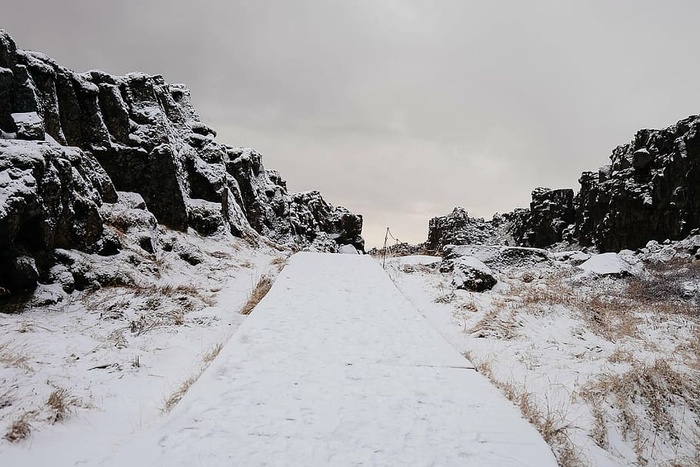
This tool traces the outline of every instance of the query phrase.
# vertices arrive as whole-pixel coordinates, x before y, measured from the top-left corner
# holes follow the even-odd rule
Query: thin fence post
[[[387,250],[387,244],[389,233],[389,228],[388,226],[386,230],[385,237],[383,247],[383,269],[385,269],[386,257],[386,252],[387,254],[386,248]]]

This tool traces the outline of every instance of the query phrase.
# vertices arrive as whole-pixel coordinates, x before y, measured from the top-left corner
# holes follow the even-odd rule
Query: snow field
[[[427,323],[392,283],[376,261],[367,256],[300,253],[292,258],[269,292],[214,361],[167,418],[124,445],[108,465],[192,466],[203,465],[420,465],[540,466],[557,465],[548,446],[512,405]]]
[[[75,292],[68,296],[55,286],[39,288],[35,302],[46,296],[62,296],[60,303],[44,306],[36,305],[19,314],[0,314],[0,466],[50,466],[99,465],[102,459],[111,457],[114,447],[133,437],[162,417],[168,400],[178,393],[183,383],[199,374],[222,343],[226,342],[245,318],[238,312],[260,276],[278,273],[280,254],[265,249],[253,250],[233,238],[226,241],[181,235],[182,241],[191,243],[187,248],[200,254],[203,262],[195,267],[180,259],[176,253],[163,252],[158,261],[159,276],[137,286],[108,287],[92,292]],[[26,438],[11,442],[4,437],[18,420],[26,420],[29,430]],[[60,415],[47,401],[54,391],[63,394],[63,411]]]
[[[536,266],[504,268],[497,273],[499,284],[490,292],[474,293],[451,288],[449,274],[440,274],[435,266],[442,260],[436,257],[406,257],[391,259],[387,264],[389,274],[403,293],[455,348],[469,356],[479,371],[496,384],[543,433],[563,466],[633,466],[642,465],[681,466],[700,465],[700,326],[700,316],[673,295],[674,281],[697,289],[700,284],[697,265],[668,267],[658,262],[660,271],[646,271],[638,278],[612,279],[556,261]],[[639,272],[639,258],[622,255],[624,259],[602,256],[591,263],[602,272],[618,274],[621,266]],[[644,261],[668,261],[655,252]]]

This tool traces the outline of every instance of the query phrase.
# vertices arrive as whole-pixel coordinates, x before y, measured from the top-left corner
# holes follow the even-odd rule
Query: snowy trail
[[[401,294],[375,260],[367,256],[300,253],[293,257],[265,298],[169,416],[119,449],[104,465],[203,466],[240,465],[283,465],[298,466],[333,465],[401,465],[556,466],[553,454],[534,428],[524,421],[514,407],[428,324],[413,306]]]

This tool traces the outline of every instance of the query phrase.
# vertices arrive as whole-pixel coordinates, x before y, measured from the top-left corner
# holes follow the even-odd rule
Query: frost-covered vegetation
[[[480,293],[457,289],[452,275],[438,257],[398,257],[388,261],[388,269],[395,282],[431,322],[522,410],[523,416],[532,422],[549,442],[562,465],[658,465],[677,466],[700,465],[700,263],[689,252],[700,239],[696,236],[682,242],[661,245],[654,242],[635,253],[630,251],[591,257],[583,252],[547,253],[547,259],[516,263],[488,262],[499,282],[491,291]],[[471,251],[479,257],[479,246]]]

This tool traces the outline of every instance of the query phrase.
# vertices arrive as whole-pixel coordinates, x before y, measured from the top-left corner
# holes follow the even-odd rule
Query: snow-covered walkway
[[[170,415],[123,446],[108,460],[107,465],[204,466],[285,466],[361,465],[556,466],[553,454],[534,428],[522,419],[517,410],[428,324],[413,306],[401,294],[375,260],[367,256],[298,253],[279,276],[272,289]]]

